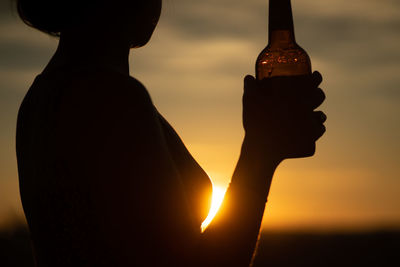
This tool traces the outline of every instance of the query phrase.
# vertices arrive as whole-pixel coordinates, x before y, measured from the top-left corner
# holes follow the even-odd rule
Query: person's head
[[[86,31],[88,35],[109,35],[110,38],[122,39],[129,43],[130,47],[139,47],[145,45],[151,37],[160,16],[162,0],[15,0],[17,4],[17,9],[20,17],[26,24],[50,35],[58,37],[66,32],[70,33]]]

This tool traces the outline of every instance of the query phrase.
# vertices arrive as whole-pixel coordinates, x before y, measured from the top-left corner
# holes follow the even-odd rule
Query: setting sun
[[[209,213],[207,217],[203,222],[201,226],[203,232],[205,230],[214,217],[218,211],[218,210],[221,205],[225,195],[226,189],[220,186],[215,186],[214,184],[213,188],[212,201]]]

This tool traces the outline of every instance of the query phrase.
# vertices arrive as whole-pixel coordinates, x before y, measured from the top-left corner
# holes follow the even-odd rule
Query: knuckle
[[[326,95],[322,89],[320,88],[318,88],[319,96],[320,94],[320,98],[323,102],[326,98]]]
[[[326,132],[326,126],[324,125],[322,125],[322,129],[321,130],[322,134]]]
[[[318,84],[322,83],[323,79],[323,78],[320,72],[316,71],[313,73],[313,79],[316,84]]]

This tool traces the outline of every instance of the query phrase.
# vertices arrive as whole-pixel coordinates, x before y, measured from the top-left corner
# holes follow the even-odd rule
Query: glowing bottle
[[[309,57],[305,51],[296,43],[295,38],[291,2],[290,0],[269,0],[269,42],[267,46],[260,54],[256,62],[256,78],[259,80],[266,78],[277,76],[284,76],[305,75],[311,73],[311,62]]]

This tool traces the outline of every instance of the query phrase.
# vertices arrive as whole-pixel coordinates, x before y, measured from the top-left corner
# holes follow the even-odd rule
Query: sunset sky
[[[328,98],[321,108],[328,116],[327,132],[317,145],[317,153],[313,158],[284,161],[278,168],[271,189],[263,224],[266,229],[360,229],[382,227],[400,227],[400,0],[292,0],[297,41],[310,55],[314,70],[320,71],[324,77],[322,86]],[[254,74],[254,65],[257,54],[267,45],[267,0],[165,0],[161,19],[149,45],[131,52],[131,75],[139,79],[148,89],[157,108],[175,128],[193,155],[208,174],[216,186],[227,186],[238,158],[243,134],[241,122],[241,98],[243,87],[243,79],[246,74]],[[10,0],[0,0],[0,227],[11,217],[23,216],[19,197],[15,151],[15,129],[18,107],[35,76],[41,72],[57,46],[57,40],[24,25],[10,9]]]

